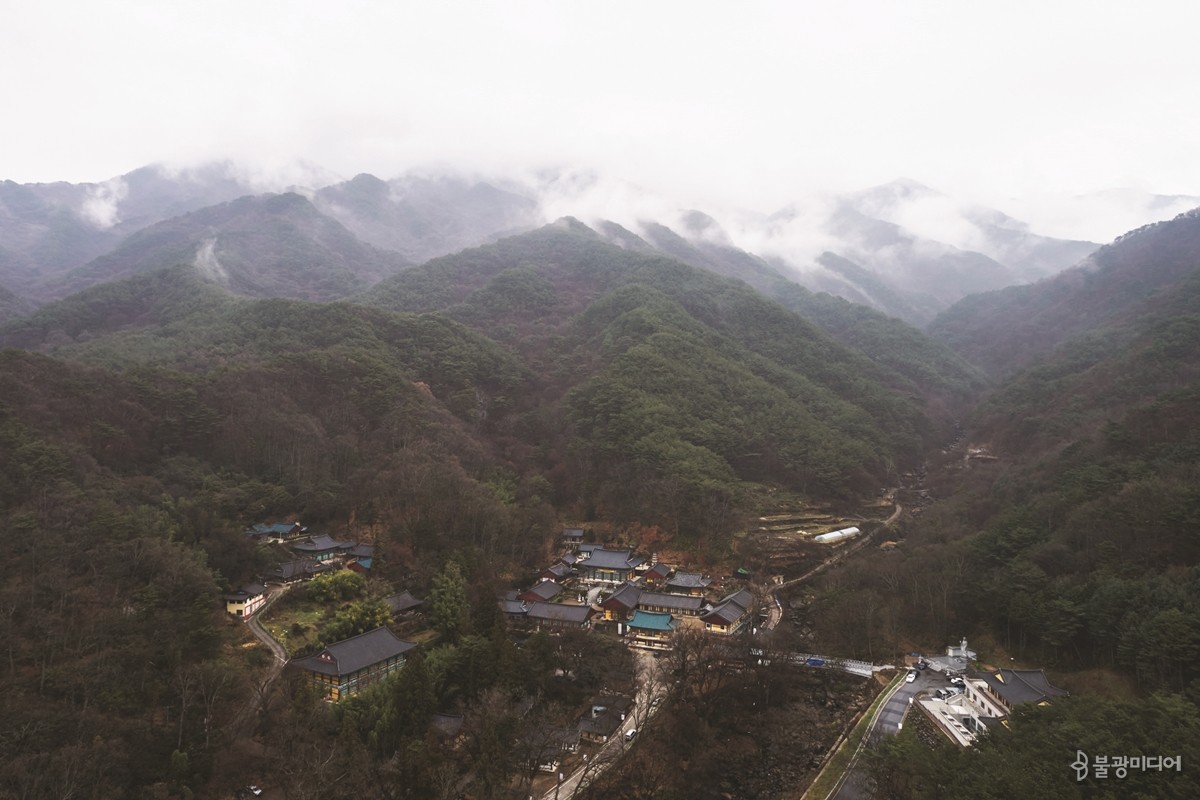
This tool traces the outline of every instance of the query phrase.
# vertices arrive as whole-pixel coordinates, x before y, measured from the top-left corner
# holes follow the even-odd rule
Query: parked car
[[[636,728],[631,728],[625,735],[625,740],[627,743],[632,741],[637,735],[638,731]]]
[[[906,678],[906,682],[910,683],[914,682],[919,674],[917,670],[913,669],[908,672],[908,674]]]
[[[953,685],[961,688],[965,686],[965,681],[960,677],[952,677],[949,682]]]

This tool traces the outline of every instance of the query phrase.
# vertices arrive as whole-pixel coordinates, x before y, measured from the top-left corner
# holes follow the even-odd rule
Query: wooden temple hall
[[[337,701],[381,681],[389,675],[403,667],[407,652],[416,647],[415,643],[400,639],[387,627],[381,627],[329,645],[315,655],[290,660],[288,667],[304,672],[328,700]]]

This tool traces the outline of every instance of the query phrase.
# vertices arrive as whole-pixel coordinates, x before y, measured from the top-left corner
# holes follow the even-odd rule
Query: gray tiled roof
[[[616,589],[604,602],[614,601],[628,608],[635,608],[642,594],[641,589],[636,585],[630,582],[626,582]]]
[[[320,552],[329,550],[340,549],[348,550],[352,547],[351,543],[335,540],[330,536],[326,534],[321,534],[309,538],[303,541],[293,543],[289,546],[295,550],[307,552]]]
[[[547,580],[538,583],[523,592],[522,595],[531,595],[541,600],[548,600],[562,593],[565,588],[555,581]]]
[[[416,647],[415,643],[399,639],[391,630],[385,627],[380,627],[354,637],[331,644],[314,656],[292,660],[292,665],[311,671],[333,676],[350,674],[404,653]]]
[[[266,590],[262,584],[258,583],[251,583],[243,586],[233,592],[225,595],[226,599],[236,600],[246,598],[257,597],[264,594]]]
[[[267,577],[271,577],[286,580],[326,571],[330,568],[327,564],[322,564],[311,558],[302,558],[277,564],[267,573]]]
[[[521,615],[526,614],[528,609],[526,603],[520,600],[503,598],[498,601],[501,611],[508,615]]]
[[[732,624],[742,617],[753,604],[753,593],[748,589],[743,588],[731,594],[714,607],[712,611],[702,617],[704,621],[710,623],[714,622],[727,625]]]
[[[587,715],[580,719],[579,724],[580,731],[594,736],[610,736],[619,728],[622,722],[619,712],[610,710],[595,716]]]
[[[410,592],[406,590],[402,593],[387,597],[384,601],[388,606],[392,613],[396,614],[411,610],[423,604],[423,601],[413,596]]]
[[[281,536],[289,533],[299,527],[299,523],[287,523],[265,524],[262,523],[253,525],[249,530],[244,531],[245,534],[254,536],[269,535]]]
[[[434,731],[441,736],[453,738],[457,736],[463,727],[464,721],[463,715],[450,714],[444,713],[436,713],[432,715],[430,724]]]
[[[1025,670],[1001,669],[994,672],[983,672],[971,675],[972,677],[984,680],[993,691],[1010,706],[1028,702],[1038,702],[1058,697],[1068,696],[1068,692],[1052,685],[1042,670]]]
[[[578,728],[582,732],[597,736],[608,736],[615,732],[620,726],[622,719],[633,705],[633,701],[629,698],[618,696],[602,696],[595,699],[592,703],[592,711],[582,717],[579,722]]]
[[[640,607],[659,607],[692,611],[697,611],[704,606],[704,598],[697,596],[644,592],[638,602]]]
[[[592,550],[592,555],[578,565],[588,569],[632,569],[646,559],[634,558],[632,552],[628,550],[601,550]]]
[[[667,585],[673,587],[691,589],[700,589],[707,588],[712,582],[710,578],[706,578],[701,573],[683,572],[677,572],[674,576],[669,579]]]
[[[663,562],[652,565],[646,572],[646,577],[666,578],[671,573],[671,567]]]
[[[526,613],[529,618],[583,623],[587,621],[592,612],[589,606],[544,602],[538,602],[530,603]]]

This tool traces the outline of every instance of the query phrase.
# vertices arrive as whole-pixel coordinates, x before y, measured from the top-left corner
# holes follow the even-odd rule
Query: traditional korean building
[[[676,573],[667,580],[666,587],[668,592],[678,594],[685,594],[699,596],[703,596],[712,582],[711,578],[706,577],[699,573],[681,571]]]
[[[562,544],[566,547],[573,550],[579,547],[583,540],[585,532],[583,528],[566,528],[562,530],[561,538]]]
[[[517,595],[518,599],[531,603],[541,601],[549,601],[561,594],[564,590],[564,587],[554,581],[541,581],[528,589],[524,590]]]
[[[1068,692],[1052,685],[1042,670],[999,669],[991,672],[971,673],[963,683],[961,693],[943,689],[934,696],[918,698],[917,705],[935,724],[944,735],[960,747],[971,747],[979,737],[995,726],[1007,724],[1006,719],[1015,707],[1022,704],[1049,705],[1058,698],[1067,696]]]
[[[970,675],[966,691],[968,698],[986,700],[999,707],[1004,713],[997,716],[1007,716],[1015,706],[1026,703],[1032,703],[1043,706],[1051,704],[1054,699],[1068,696],[1068,692],[1052,685],[1043,670],[998,669],[991,672],[977,672]]]
[[[386,627],[380,627],[354,637],[331,644],[315,655],[291,660],[287,666],[304,672],[312,683],[317,686],[328,700],[338,701],[384,679],[392,673],[402,668],[405,662],[405,654],[417,646],[415,643],[400,639]]]
[[[721,634],[732,634],[738,632],[751,620],[754,603],[754,598],[752,593],[749,589],[743,588],[726,597],[709,611],[700,616],[706,631]]]
[[[588,606],[546,602],[533,602],[528,605],[525,614],[526,623],[531,629],[552,631],[579,628],[585,629],[590,627],[590,621],[594,611]]]
[[[634,556],[630,550],[611,550],[600,548],[589,551],[581,549],[578,560],[575,566],[582,582],[594,585],[607,585],[614,586],[624,582],[630,578],[636,568],[644,562],[643,558]]]
[[[605,743],[618,732],[634,706],[634,701],[629,697],[611,695],[598,697],[592,701],[590,710],[579,720],[578,729],[583,740],[595,743]]]
[[[361,543],[353,546],[345,555],[349,560],[346,566],[353,571],[359,572],[361,574],[368,575],[373,566],[375,551],[374,545]]]
[[[632,647],[654,650],[670,650],[672,645],[671,640],[680,623],[669,614],[648,612],[637,609],[628,624],[627,643]]]
[[[257,524],[244,531],[244,535],[258,542],[273,541],[280,541],[301,536],[307,529],[298,522],[293,523]]]
[[[643,584],[648,588],[665,585],[672,572],[672,568],[668,565],[662,562],[657,562],[650,566],[641,577]]]
[[[414,596],[407,590],[399,594],[392,595],[384,599],[384,602],[388,607],[394,617],[398,617],[415,612],[418,609],[423,605],[423,601]]]
[[[638,608],[646,611],[667,613],[679,616],[699,616],[703,611],[706,605],[703,597],[696,596],[647,592],[643,592],[638,602]]]
[[[236,617],[246,619],[252,616],[266,603],[266,588],[261,584],[255,583],[245,585],[238,590],[225,595],[227,612]]]
[[[637,607],[642,591],[635,583],[627,582],[619,587],[607,598],[601,604],[605,620],[626,620]]]
[[[335,565],[318,561],[314,558],[301,558],[290,561],[278,563],[266,572],[264,577],[267,582],[283,583],[285,584],[303,580],[308,580],[319,574],[330,571]]]
[[[352,543],[335,540],[327,534],[309,537],[303,540],[291,543],[289,547],[298,554],[314,558],[320,562],[326,562],[348,553],[356,546]]]
[[[574,571],[572,566],[561,560],[543,570],[538,579],[545,581],[554,581],[559,583],[563,583],[574,576]]]

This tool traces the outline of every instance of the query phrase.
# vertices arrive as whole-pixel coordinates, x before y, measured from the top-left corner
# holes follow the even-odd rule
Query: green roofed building
[[[680,622],[670,614],[650,612],[637,610],[629,622],[627,642],[632,647],[655,650],[671,650],[671,639]]]

